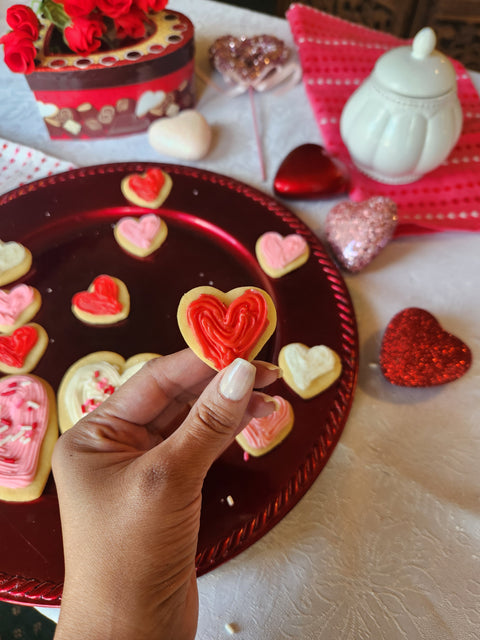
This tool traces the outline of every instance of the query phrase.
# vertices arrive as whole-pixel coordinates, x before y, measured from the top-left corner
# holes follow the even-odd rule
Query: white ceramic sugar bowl
[[[447,57],[435,50],[436,38],[432,28],[426,27],[417,33],[412,45],[395,48],[381,56],[377,61],[372,73],[349,98],[341,114],[340,129],[342,138],[350,153],[352,160],[360,170],[381,183],[402,184],[415,181],[442,163],[456,144],[462,128],[462,110],[458,99],[455,70]]]

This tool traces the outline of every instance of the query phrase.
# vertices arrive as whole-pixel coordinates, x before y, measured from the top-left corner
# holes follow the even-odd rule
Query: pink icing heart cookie
[[[300,267],[308,260],[309,254],[309,246],[305,239],[299,234],[291,234],[284,237],[280,234],[276,232],[267,232],[260,236],[257,241],[255,249],[257,258],[262,269],[269,275],[274,278],[278,278]]]
[[[138,218],[132,217],[125,217],[120,219],[114,227],[114,236],[119,245],[126,251],[134,256],[142,258],[148,256],[159,248],[165,240],[168,232],[166,223],[158,216],[152,213],[144,215]]]
[[[249,423],[236,437],[237,441],[243,449],[253,456],[258,457],[267,453],[277,446],[285,439],[292,429],[294,422],[294,414],[293,409],[290,403],[282,397],[277,395],[272,398],[275,404],[275,408],[274,412],[267,416],[262,418],[254,418]]]
[[[32,254],[26,247],[19,243],[13,241],[7,242],[0,241],[0,286],[13,282],[27,273],[31,267],[32,261]]]
[[[25,284],[20,284],[9,290],[0,290],[0,332],[9,332],[30,321],[36,314],[40,308],[41,304],[41,296],[38,290]]]
[[[83,291],[75,294],[72,299],[72,311],[77,318],[88,324],[103,325],[114,324],[128,317],[130,309],[130,298],[128,290],[125,284],[117,278],[107,275],[100,275],[95,278],[87,291]]]
[[[49,383],[33,375],[12,375],[0,379],[0,500],[23,502],[37,499],[42,493],[50,472],[53,449],[58,437],[55,395]]]
[[[19,374],[28,373],[34,369],[47,348],[48,342],[48,336],[44,328],[35,323],[20,326],[9,335],[0,336],[0,371],[9,374]]]
[[[283,372],[283,379],[303,400],[316,396],[334,383],[341,374],[342,366],[340,358],[335,351],[324,345],[317,345],[310,348],[301,343],[290,343],[282,348],[279,354],[279,365]]]

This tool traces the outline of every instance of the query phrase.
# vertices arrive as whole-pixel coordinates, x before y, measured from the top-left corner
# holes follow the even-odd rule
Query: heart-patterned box
[[[34,72],[26,76],[51,138],[75,139],[109,137],[142,132],[147,130],[152,121],[160,117],[176,115],[181,109],[191,108],[194,104],[194,26],[186,16],[176,11],[166,10],[150,14],[150,22],[146,38],[115,50],[100,50],[85,56],[63,52],[60,35],[52,24],[44,22],[36,45],[39,62]]]

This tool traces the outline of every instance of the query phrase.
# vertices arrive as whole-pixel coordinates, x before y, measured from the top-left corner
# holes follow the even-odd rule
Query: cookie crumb
[[[237,625],[234,623],[226,623],[225,626],[225,630],[231,635],[236,634],[238,631],[238,625]]]
[[[228,495],[226,499],[228,505],[231,507],[234,505],[234,501],[231,495]]]

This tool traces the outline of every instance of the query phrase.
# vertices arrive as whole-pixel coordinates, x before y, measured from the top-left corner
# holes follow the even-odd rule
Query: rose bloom
[[[143,38],[146,30],[144,21],[145,19],[145,15],[137,6],[132,6],[130,12],[124,15],[120,16],[114,21],[118,37],[121,39],[128,37],[135,39]]]
[[[6,23],[15,31],[21,30],[28,34],[33,41],[37,40],[39,32],[39,22],[37,17],[31,8],[24,5],[17,4],[8,8],[6,12]]]
[[[84,17],[91,13],[95,9],[96,5],[96,0],[64,0],[63,5],[64,10],[67,15],[72,18]]]
[[[130,9],[132,4],[132,0],[97,0],[96,5],[99,11],[103,14],[114,19],[124,14],[128,13]]]
[[[134,0],[135,4],[143,11],[147,14],[149,10],[155,11],[153,12],[158,12],[162,10],[167,6],[168,0]]]
[[[64,30],[64,37],[67,44],[73,51],[82,55],[87,55],[98,49],[102,44],[100,39],[106,29],[106,25],[103,22],[100,16],[93,16],[89,18],[78,17],[68,26]]]
[[[35,66],[34,62],[36,54],[36,50],[34,46],[32,38],[22,30],[18,31],[12,31],[0,38],[0,44],[4,44],[4,56],[5,62],[11,71],[18,73],[27,74],[31,73],[35,70]]]

